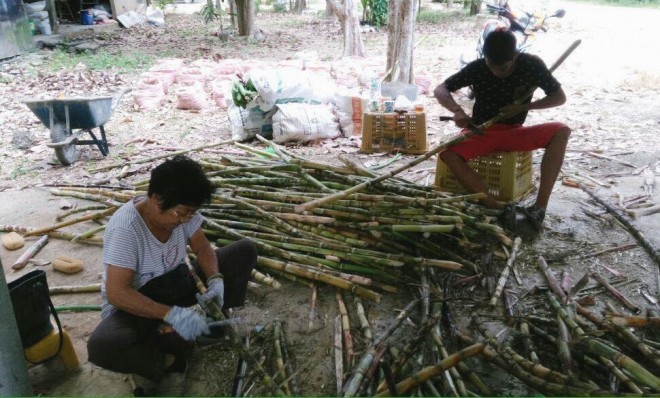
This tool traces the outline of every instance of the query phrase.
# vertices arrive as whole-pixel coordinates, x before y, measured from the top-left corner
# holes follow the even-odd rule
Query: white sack
[[[251,70],[248,77],[251,79],[258,94],[252,102],[246,107],[250,108],[256,106],[265,112],[269,111],[277,104],[297,102],[320,103],[327,99],[327,96],[332,94],[334,86],[329,82],[327,82],[303,71],[296,71],[289,69],[260,68]]]
[[[257,134],[270,135],[272,132],[272,121],[267,117],[266,113],[257,108],[252,108],[247,110],[237,106],[232,103],[229,107],[227,113],[229,118],[233,140],[238,141],[245,141],[254,138]]]
[[[293,142],[305,142],[338,137],[341,133],[330,105],[321,105],[294,103],[277,105],[278,111],[274,114],[272,119],[273,139],[276,143]]]
[[[348,137],[362,134],[362,117],[367,108],[369,98],[360,94],[357,90],[351,90],[341,89],[336,92],[331,101],[335,106],[336,113],[338,117],[340,126],[344,136]]]

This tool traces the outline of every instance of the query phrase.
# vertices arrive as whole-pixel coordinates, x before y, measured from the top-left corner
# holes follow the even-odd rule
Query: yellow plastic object
[[[399,151],[410,154],[423,154],[427,152],[426,113],[403,113],[401,114],[392,112],[390,113],[363,113],[363,122],[361,152],[367,153]]]
[[[485,156],[471,160],[469,164],[480,176],[484,182],[490,194],[498,200],[507,201],[518,199],[526,193],[533,187],[532,151],[525,152],[494,152]],[[462,193],[466,191],[449,170],[443,161],[438,157],[436,170],[435,185],[442,190],[452,192]]]
[[[29,347],[24,349],[25,358],[31,363],[36,363],[41,362],[51,357],[56,354],[60,343],[60,336],[56,326],[51,333],[37,343]],[[79,367],[79,361],[71,340],[67,332],[63,330],[63,340],[62,347],[57,357],[59,357],[68,370],[73,370]]]

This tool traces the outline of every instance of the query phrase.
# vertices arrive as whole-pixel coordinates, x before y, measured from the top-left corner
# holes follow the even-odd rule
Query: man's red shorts
[[[484,135],[474,135],[462,142],[447,149],[458,154],[466,161],[485,155],[491,152],[498,152],[529,151],[546,147],[551,139],[559,129],[567,127],[565,124],[558,122],[551,122],[531,126],[527,126],[500,124],[495,124],[487,129]],[[468,131],[464,129],[463,134]]]

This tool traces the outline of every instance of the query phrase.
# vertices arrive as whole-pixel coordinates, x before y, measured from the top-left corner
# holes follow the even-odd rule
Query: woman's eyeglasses
[[[187,214],[181,214],[174,209],[171,209],[171,211],[176,217],[185,222],[190,221],[195,215],[199,214],[199,210],[197,210]]]

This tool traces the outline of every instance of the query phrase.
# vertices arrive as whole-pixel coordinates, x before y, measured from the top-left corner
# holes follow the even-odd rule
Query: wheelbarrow
[[[66,166],[73,164],[77,158],[77,145],[96,145],[103,156],[108,156],[109,150],[104,125],[109,119],[114,109],[123,95],[128,90],[123,90],[114,96],[103,96],[84,98],[55,99],[31,101],[24,101],[29,108],[50,131],[51,143],[47,144],[48,147],[54,148],[55,154],[60,163]],[[80,136],[87,131],[91,139],[81,141]],[[99,128],[100,138],[96,136],[92,130]],[[74,128],[79,130],[74,132]]]

